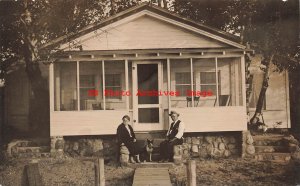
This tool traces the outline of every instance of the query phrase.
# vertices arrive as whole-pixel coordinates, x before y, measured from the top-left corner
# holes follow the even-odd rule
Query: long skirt
[[[132,155],[137,155],[141,152],[140,148],[136,142],[131,141],[131,142],[124,143],[126,144],[124,145],[128,148],[130,155],[134,156]]]

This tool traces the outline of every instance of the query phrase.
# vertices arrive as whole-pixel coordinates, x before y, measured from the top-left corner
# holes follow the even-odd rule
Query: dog
[[[141,161],[147,162],[146,161],[152,162],[152,153],[154,148],[153,147],[153,141],[155,140],[151,140],[147,139],[144,147],[141,154],[140,153]]]
[[[267,130],[268,130],[269,126],[264,123],[260,121],[258,117],[253,118],[255,119],[250,120],[250,123],[248,123],[248,128],[252,133],[253,134],[259,133],[266,134]]]

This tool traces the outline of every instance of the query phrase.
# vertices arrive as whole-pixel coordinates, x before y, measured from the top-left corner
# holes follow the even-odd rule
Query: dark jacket
[[[171,132],[168,136],[169,139],[171,139],[175,138],[176,134],[177,135],[179,127],[179,125],[181,121],[179,119],[174,125],[174,122],[172,123],[170,128],[171,130]]]
[[[123,143],[126,144],[130,142],[134,142],[133,141],[135,138],[135,134],[132,127],[130,126],[132,125],[128,125],[131,132],[132,137],[130,137],[130,135],[128,131],[125,126],[126,125],[122,123],[122,124],[119,125],[117,129],[117,136],[119,145]]]

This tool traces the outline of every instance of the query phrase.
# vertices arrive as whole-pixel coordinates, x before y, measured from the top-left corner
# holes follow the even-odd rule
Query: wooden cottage
[[[185,132],[232,131],[247,130],[245,90],[245,67],[244,56],[246,47],[240,44],[238,38],[221,31],[187,20],[161,9],[143,4],[116,15],[95,25],[89,27],[72,36],[70,40],[66,42],[67,36],[56,39],[44,47],[59,45],[59,49],[64,50],[64,56],[60,56],[49,66],[50,98],[50,136],[84,135],[115,134],[117,128],[123,115],[127,114],[131,116],[134,129],[143,132],[165,130],[168,126],[168,113],[174,109],[181,113],[181,119],[185,121],[187,127]]]
[[[242,131],[247,130],[246,94],[245,73],[245,53],[250,51],[240,44],[239,38],[225,32],[183,18],[158,7],[142,4],[115,15],[99,23],[89,26],[74,34],[58,38],[43,46],[45,49],[56,47],[63,51],[62,55],[56,56],[53,63],[41,64],[45,76],[49,81],[50,107],[50,136],[105,135],[115,133],[123,115],[128,114],[131,118],[132,125],[135,131],[143,133],[167,130],[169,123],[168,113],[172,110],[176,110],[186,125],[186,132],[201,132]],[[272,116],[281,117],[277,119],[283,122],[282,128],[289,128],[288,83],[287,74],[282,75],[274,75],[275,83],[271,77],[270,88],[274,91],[267,93],[266,111],[279,102],[285,106],[280,115],[275,114],[283,107],[273,109]],[[11,102],[6,109],[10,111],[7,116],[7,122],[15,126],[17,122],[13,122],[14,107]],[[267,115],[265,121],[273,119]],[[8,93],[14,89],[8,87]],[[279,95],[274,97],[274,93]]]

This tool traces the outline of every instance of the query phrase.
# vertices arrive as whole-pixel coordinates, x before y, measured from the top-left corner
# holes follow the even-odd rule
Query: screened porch
[[[176,110],[181,113],[180,117],[187,125],[186,132],[222,131],[240,131],[246,129],[245,77],[243,55],[210,55],[187,57],[168,53],[165,57],[151,53],[152,56],[135,55],[124,59],[113,54],[109,59],[87,57],[84,59],[80,56],[73,55],[50,65],[51,127],[51,135],[81,135],[114,134],[117,126],[121,123],[122,116],[126,114],[130,115],[132,124],[135,130],[143,132],[166,130],[169,124],[168,113],[172,110]],[[141,90],[163,93],[155,96],[139,96],[136,91]]]

